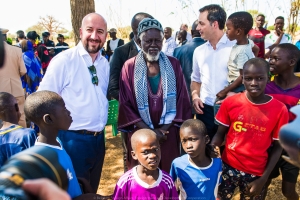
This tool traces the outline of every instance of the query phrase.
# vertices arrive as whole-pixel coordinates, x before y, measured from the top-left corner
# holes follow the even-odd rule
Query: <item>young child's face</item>
[[[182,146],[185,152],[192,158],[200,156],[202,157],[205,156],[205,151],[206,145],[209,141],[207,137],[200,133],[194,133],[194,132],[191,128],[187,127],[185,128],[180,130],[180,137]]]
[[[226,23],[226,29],[227,27],[226,32],[226,34],[229,40],[231,41],[236,39],[236,29],[235,29],[231,20],[227,20]]]
[[[271,52],[269,61],[270,65],[270,72],[274,75],[280,74],[288,68],[291,62],[290,62],[291,60],[287,57],[289,57],[285,51],[280,49],[281,48],[275,47]]]
[[[244,67],[243,72],[243,82],[246,89],[248,93],[251,97],[255,97],[259,96],[264,93],[265,88],[268,81],[268,74],[267,69],[263,66],[256,66],[252,64],[251,64],[248,66]]]
[[[68,130],[70,126],[73,121],[71,115],[70,116],[70,112],[65,106],[65,104],[63,100],[61,102],[54,107],[54,115],[57,128],[61,130]]]
[[[159,164],[161,156],[161,152],[160,147],[158,140],[154,137],[147,137],[147,139],[142,139],[137,142],[135,150],[132,151],[132,155],[135,160],[138,160],[141,165],[149,170],[156,170]]]

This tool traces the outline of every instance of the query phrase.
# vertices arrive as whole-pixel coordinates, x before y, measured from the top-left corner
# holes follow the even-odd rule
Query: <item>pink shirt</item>
[[[159,176],[157,180],[154,184],[150,185],[142,181],[139,177],[137,173],[137,167],[134,167],[121,176],[116,186],[113,197],[114,200],[141,200],[139,199],[148,200],[153,200],[178,199],[178,194],[175,187],[174,183],[172,179],[168,174],[163,171],[159,169]]]

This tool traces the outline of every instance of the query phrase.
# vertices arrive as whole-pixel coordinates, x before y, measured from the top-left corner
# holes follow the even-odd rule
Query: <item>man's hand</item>
[[[28,180],[24,181],[23,185],[22,183],[22,188],[27,192],[37,197],[41,200],[51,200],[55,199],[64,200],[71,200],[70,196],[64,191],[56,185],[51,181],[50,180],[45,178],[40,178],[42,179]]]
[[[260,194],[264,186],[267,181],[267,179],[265,179],[262,177],[261,177],[257,179],[247,185],[246,189],[245,194],[249,196],[256,196]]]
[[[224,99],[226,96],[228,92],[227,93],[226,89],[221,90],[218,94],[217,92],[217,95],[216,95],[218,99]]]
[[[202,102],[200,98],[197,98],[193,99],[193,106],[197,114],[203,114],[202,108],[204,108],[203,102]]]
[[[153,130],[156,134],[158,139],[160,144],[161,144],[167,140],[167,136],[159,129],[155,129]]]

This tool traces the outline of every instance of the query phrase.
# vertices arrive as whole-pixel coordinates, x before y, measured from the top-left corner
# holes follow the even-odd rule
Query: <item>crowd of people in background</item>
[[[100,14],[90,13],[83,18],[80,30],[80,41],[76,46],[71,48],[64,41],[64,35],[58,33],[56,46],[51,39],[49,32],[42,32],[42,38],[33,30],[26,34],[21,30],[17,32],[16,45],[5,44],[6,56],[4,65],[0,72],[0,135],[2,142],[0,146],[0,168],[12,156],[34,145],[49,146],[57,151],[59,161],[67,173],[69,181],[67,192],[72,199],[95,199],[101,196],[96,194],[99,185],[105,154],[105,138],[104,131],[108,116],[109,100],[116,100],[119,104],[118,129],[121,135],[124,165],[124,173],[117,183],[112,198],[117,200],[130,199],[232,199],[238,186],[241,199],[250,199],[261,200],[266,199],[268,188],[272,179],[282,174],[282,193],[289,200],[297,200],[299,196],[296,191],[299,168],[282,159],[281,155],[288,155],[279,144],[279,131],[282,126],[294,120],[296,116],[288,111],[292,106],[300,105],[300,60],[299,41],[293,46],[291,36],[284,32],[284,19],[281,15],[275,19],[274,32],[264,29],[265,15],[259,14],[253,18],[250,13],[243,11],[233,13],[228,18],[223,8],[212,3],[199,9],[199,17],[193,22],[190,32],[187,24],[181,24],[179,30],[172,34],[172,28],[163,25],[152,15],[141,12],[134,15],[131,21],[132,32],[128,44],[121,38],[117,38],[117,29],[113,28],[107,30],[107,22]],[[1,29],[2,34],[6,39],[7,29]],[[106,41],[108,33],[111,39]]]

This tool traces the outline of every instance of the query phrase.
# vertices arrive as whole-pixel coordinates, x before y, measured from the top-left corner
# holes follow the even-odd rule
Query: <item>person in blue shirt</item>
[[[187,154],[175,159],[172,164],[170,174],[177,187],[180,192],[180,199],[198,199],[215,200],[217,196],[218,187],[220,183],[220,179],[222,172],[222,163],[220,158],[211,158],[210,156],[211,152],[209,147],[207,147],[210,140],[207,134],[206,128],[203,122],[199,120],[195,119],[189,119],[184,122],[181,126],[180,131],[180,137],[182,146],[184,150]]]
[[[0,120],[2,120],[2,126],[0,129],[0,167],[2,167],[6,160],[15,154],[20,152],[34,145],[37,135],[33,129],[25,128],[17,124],[21,115],[16,98],[12,95],[8,93],[4,92],[0,92]]]
[[[26,117],[31,121],[38,125],[40,129],[40,134],[36,141],[35,145],[42,145],[50,147],[56,150],[58,157],[59,162],[66,172],[69,180],[68,188],[67,191],[72,199],[94,199],[101,198],[101,196],[96,194],[83,194],[77,179],[73,166],[72,162],[69,156],[63,147],[61,142],[57,137],[59,130],[68,130],[72,122],[72,118],[69,111],[67,109],[63,100],[57,93],[49,91],[40,91],[31,94],[27,98],[25,102],[25,107],[24,109]]]

